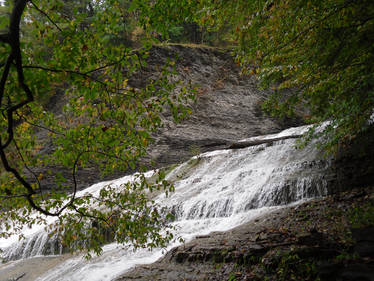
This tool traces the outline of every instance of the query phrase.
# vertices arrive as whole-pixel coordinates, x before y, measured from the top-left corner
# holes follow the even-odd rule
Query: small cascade
[[[178,234],[187,241],[198,235],[204,235],[214,231],[224,231],[242,224],[267,211],[310,198],[324,196],[329,193],[325,174],[330,168],[330,159],[325,159],[312,143],[302,149],[295,149],[296,140],[294,136],[306,132],[307,126],[285,130],[278,134],[248,139],[257,142],[263,138],[265,143],[239,149],[232,149],[210,152],[199,155],[180,165],[167,175],[167,179],[175,183],[175,192],[167,197],[163,194],[156,197],[156,202],[170,210],[176,218],[173,224],[178,230]],[[51,270],[36,280],[108,280],[112,280],[117,276],[137,264],[153,263],[165,253],[162,249],[152,251],[140,250],[135,253],[129,248],[115,244],[109,244],[104,247],[103,255],[86,261],[80,256],[72,258]],[[5,250],[6,259],[23,258],[39,255],[59,254],[62,250],[58,243],[43,232],[39,232],[25,241],[14,244]],[[84,191],[97,192],[104,184],[98,184]],[[114,182],[119,185],[132,177],[127,177]],[[168,250],[179,244],[176,242],[168,247]]]
[[[6,260],[12,260],[23,259],[35,256],[58,255],[63,254],[63,248],[59,242],[55,237],[50,237],[50,235],[44,231],[40,231],[33,235],[17,243],[16,243],[4,250],[2,257]]]
[[[61,244],[57,236],[58,235],[51,235],[46,232],[43,225],[34,225],[32,229],[26,228],[23,234],[26,237],[18,242],[17,236],[13,236],[8,239],[0,239],[0,260],[6,261],[10,261],[28,258],[36,256],[61,255],[67,251]],[[133,175],[131,175],[112,181],[108,181],[95,184],[81,191],[77,192],[77,197],[78,197],[86,193],[90,193],[95,196],[102,188],[108,185],[115,187],[119,187],[123,184],[135,179]],[[52,225],[56,220],[55,216],[46,218],[49,225]],[[152,176],[153,172],[149,172],[144,175]]]
[[[309,146],[302,150],[295,150],[295,139],[287,139],[236,150],[226,150],[203,154],[196,157],[178,167],[169,177],[171,179],[176,178],[176,192],[163,203],[171,208],[173,214],[180,220],[227,217],[253,209],[264,207],[286,205],[304,199],[328,195],[327,184],[323,173],[329,169],[330,161],[322,157],[314,146]]]

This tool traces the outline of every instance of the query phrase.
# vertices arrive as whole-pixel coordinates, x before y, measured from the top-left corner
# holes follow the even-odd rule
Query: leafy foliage
[[[157,181],[150,183],[142,174],[132,183],[126,184],[119,188],[106,187],[97,195],[77,196],[77,173],[79,169],[92,165],[98,165],[104,174],[138,168],[138,160],[145,155],[147,146],[152,142],[151,134],[162,126],[161,114],[166,110],[171,111],[175,120],[185,117],[190,111],[184,104],[193,97],[189,87],[174,78],[174,63],[170,62],[141,89],[132,88],[128,80],[145,66],[151,44],[146,44],[141,48],[134,50],[125,45],[124,34],[127,1],[119,0],[95,1],[71,1],[17,0],[2,8],[6,11],[1,18],[1,27],[5,30],[0,39],[0,46],[2,75],[0,87],[0,151],[3,167],[0,172],[0,225],[0,236],[5,237],[20,230],[25,225],[45,222],[45,215],[58,217],[57,233],[68,247],[92,250],[99,254],[106,234],[110,230],[112,239],[120,243],[131,242],[136,247],[149,247],[164,246],[173,236],[170,231],[162,232],[169,218],[157,211],[157,207],[145,194],[147,190],[158,189],[172,192],[173,188],[159,172]],[[64,167],[71,170],[72,186],[59,172],[54,171],[55,188],[51,189],[43,184],[44,174],[36,173],[36,167]],[[62,113],[57,115],[45,108],[50,98],[62,92],[67,101]],[[39,134],[48,134],[49,141],[43,144],[35,137]],[[51,144],[54,149],[49,153],[41,153],[46,146]],[[41,215],[33,214],[36,209]],[[106,231],[97,231],[98,227]]]
[[[374,6],[373,1],[331,0],[327,1],[313,0],[308,1],[300,0],[282,1],[278,0],[234,1],[214,1],[210,0],[194,1],[179,1],[167,0],[151,1],[137,0],[141,2],[152,2],[145,11],[150,17],[148,23],[158,30],[165,30],[172,24],[185,20],[196,22],[207,28],[218,30],[223,27],[231,32],[231,39],[237,43],[236,54],[236,61],[242,68],[244,74],[257,75],[265,88],[273,88],[274,96],[264,104],[264,109],[275,116],[293,115],[298,107],[307,107],[310,113],[304,118],[312,123],[328,120],[332,121],[324,133],[330,137],[324,147],[334,151],[341,142],[351,139],[368,127],[368,121],[373,114],[374,98],[373,84],[374,80]],[[315,132],[310,132],[316,136]]]
[[[258,11],[259,15],[248,19],[248,23],[239,26],[239,36],[242,55],[237,58],[244,65],[257,65],[256,70],[264,85],[275,89],[274,97],[265,105],[265,109],[276,115],[292,114],[296,106],[300,104],[308,107],[310,111],[309,121],[313,123],[328,120],[332,120],[326,132],[330,135],[328,146],[335,149],[340,142],[353,138],[357,134],[368,127],[368,121],[373,111],[373,62],[374,51],[373,46],[374,6],[371,1],[275,1],[271,3],[264,2]],[[283,89],[293,89],[292,94],[284,99]]]
[[[299,106],[307,107],[311,113],[305,117],[310,123],[331,120],[324,133],[329,136],[326,147],[333,150],[341,143],[366,130],[373,113],[374,99],[374,6],[373,1],[267,0],[246,1],[194,0],[131,0],[80,1],[13,0],[0,7],[0,64],[1,68],[0,91],[0,154],[3,165],[0,175],[0,183],[2,236],[6,236],[26,225],[43,222],[44,216],[30,216],[36,208],[41,214],[60,217],[60,231],[67,243],[99,252],[104,236],[93,229],[114,229],[113,238],[120,242],[130,241],[139,246],[161,246],[172,237],[158,234],[166,221],[144,195],[145,190],[155,188],[142,176],[130,186],[125,186],[120,190],[108,187],[97,197],[86,195],[78,198],[76,179],[78,170],[93,164],[98,165],[105,175],[117,170],[134,169],[151,141],[151,136],[162,124],[162,113],[169,109],[177,121],[189,112],[183,104],[190,98],[188,87],[173,78],[173,62],[168,63],[143,89],[134,89],[129,82],[146,64],[150,46],[147,41],[138,50],[131,49],[128,44],[131,31],[138,21],[149,33],[149,38],[154,39],[160,35],[181,40],[186,26],[193,26],[192,32],[204,30],[218,34],[224,39],[236,44],[236,60],[245,74],[259,76],[263,86],[274,89],[274,96],[264,104],[264,109],[273,115],[292,115]],[[59,172],[54,175],[56,188],[52,190],[43,185],[43,174],[36,173],[35,167],[64,167],[70,169],[74,185],[70,185]],[[57,115],[45,109],[51,97],[62,92],[68,101],[61,114]],[[51,153],[41,153],[46,145],[35,137],[42,132],[47,132],[54,149]],[[160,176],[154,187],[169,191],[173,188]],[[91,242],[77,243],[77,235],[89,237]],[[319,132],[311,130],[310,134],[316,136]]]

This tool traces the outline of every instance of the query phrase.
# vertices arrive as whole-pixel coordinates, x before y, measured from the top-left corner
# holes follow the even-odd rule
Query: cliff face
[[[332,159],[329,168],[320,172],[332,196],[303,204],[296,207],[288,207],[263,216],[230,231],[214,233],[198,237],[185,245],[174,248],[155,264],[139,266],[116,280],[306,280],[374,280],[374,243],[372,238],[374,233],[373,207],[374,157],[373,129],[342,148]],[[181,60],[180,66],[195,70],[190,74],[185,74],[187,80],[189,76],[202,84],[204,90],[199,97],[192,117],[180,124],[172,125],[157,137],[156,148],[152,152],[154,157],[164,164],[172,163],[175,158],[183,159],[191,154],[187,146],[197,146],[202,151],[220,148],[231,141],[262,134],[275,132],[286,126],[296,125],[297,121],[280,122],[264,116],[259,109],[259,105],[268,93],[257,88],[257,83],[253,77],[241,77],[234,74],[239,71],[226,54],[204,49],[186,49],[178,47],[174,49],[163,50],[170,53],[183,52],[186,59],[191,55],[194,59]]]
[[[155,78],[162,67],[170,60],[175,60],[176,64],[177,78],[190,83],[197,88],[197,100],[192,105],[192,114],[186,119],[177,124],[171,121],[172,117],[166,114],[163,118],[165,125],[154,136],[155,142],[149,147],[147,156],[143,159],[143,163],[150,168],[157,168],[184,161],[196,154],[221,148],[226,147],[228,143],[253,136],[278,132],[283,129],[301,124],[300,119],[289,119],[281,120],[273,119],[261,112],[261,102],[268,97],[269,92],[260,90],[254,77],[241,76],[239,67],[235,63],[229,52],[210,48],[196,47],[186,47],[178,45],[153,47],[147,60],[147,65],[129,79],[129,85],[134,88],[140,88],[144,87],[148,78]],[[96,167],[92,166],[78,171],[78,188],[84,188],[101,180],[113,179],[124,175],[122,171],[103,178]],[[48,109],[58,115],[62,114],[61,110],[66,101],[62,89],[50,101]],[[41,183],[50,188],[53,175],[43,172],[44,177]],[[65,170],[60,167],[50,167],[52,171],[58,169],[67,179],[71,179],[71,171]],[[48,153],[54,148],[46,143],[41,153]],[[42,143],[46,137],[45,133],[40,132],[38,136]],[[151,159],[155,164],[151,165]],[[134,171],[128,171],[128,175]]]
[[[150,149],[150,156],[157,161],[159,166],[164,166],[186,160],[198,152],[212,151],[226,146],[230,142],[254,136],[275,133],[286,128],[302,124],[301,119],[296,119],[279,120],[271,118],[263,113],[261,109],[262,102],[269,96],[270,92],[259,89],[258,82],[255,77],[241,76],[239,67],[235,63],[229,52],[206,48],[177,46],[157,47],[152,50],[149,63],[151,72],[153,67],[165,62],[167,58],[176,58],[177,70],[182,81],[191,81],[191,84],[197,86],[197,101],[192,107],[193,111],[190,117],[178,124],[168,121],[166,116],[166,126],[155,136],[156,142]]]

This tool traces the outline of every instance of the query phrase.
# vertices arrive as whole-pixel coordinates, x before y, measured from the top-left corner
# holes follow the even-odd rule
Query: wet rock
[[[368,227],[364,228],[360,228],[352,229],[352,234],[353,238],[356,242],[355,246],[354,247],[354,252],[358,254],[359,256],[364,257],[374,257],[374,227]]]
[[[338,276],[341,277],[341,280],[354,281],[374,281],[374,265],[354,264],[350,265],[349,265],[345,268],[342,271]]]
[[[366,245],[374,240],[374,227],[364,227],[354,230],[347,224],[349,209],[367,202],[367,194],[373,194],[374,187],[363,189],[355,190],[336,196],[331,196],[325,199],[316,199],[297,206],[284,208],[260,217],[253,221],[226,232],[216,232],[190,242],[183,246],[176,247],[156,263],[151,265],[152,270],[142,271],[143,277],[135,280],[184,280],[228,280],[234,277],[238,280],[288,280],[282,273],[286,272],[296,280],[314,280],[318,277],[322,280],[350,281],[355,280],[373,280],[374,266],[373,256],[361,251],[362,256],[357,256],[356,250],[358,245]],[[130,271],[117,280],[131,280],[135,273]],[[157,279],[144,278],[151,273],[157,272]],[[346,241],[348,234],[352,231],[353,242]],[[350,200],[336,201],[337,197],[351,198]],[[161,268],[165,269],[166,264],[168,274],[156,269]],[[296,220],[307,215],[308,219]],[[183,260],[182,264],[176,261]]]

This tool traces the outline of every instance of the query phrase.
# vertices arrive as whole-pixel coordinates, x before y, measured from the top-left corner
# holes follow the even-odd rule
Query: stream
[[[308,126],[287,129],[277,134],[251,138],[243,141],[257,143],[266,139],[265,143],[238,149],[219,150],[198,155],[173,169],[167,176],[168,180],[174,182],[175,192],[166,197],[163,193],[154,200],[160,205],[169,208],[175,216],[176,235],[188,242],[198,235],[205,235],[211,232],[229,230],[271,210],[317,197],[325,196],[329,193],[323,172],[330,167],[330,160],[323,157],[313,142],[302,149],[295,149],[297,141],[296,136],[305,133]],[[9,277],[9,271],[20,263],[33,258],[54,258],[61,257],[62,249],[58,242],[49,237],[41,227],[25,230],[26,239],[18,241],[18,237],[0,240],[0,247],[3,251],[0,258],[10,261],[0,265],[0,281],[11,280],[24,274],[19,280],[61,280],[70,281],[78,280],[96,281],[113,280],[137,264],[145,264],[154,262],[164,255],[166,251],[180,244],[180,242],[171,243],[167,249],[139,250],[135,252],[130,246],[112,243],[104,246],[103,255],[87,260],[83,259],[83,255],[69,255],[47,268],[33,279],[26,268],[17,270],[19,276]],[[113,181],[98,183],[82,191],[94,193],[109,184],[120,188],[123,183],[133,179],[131,175]]]

